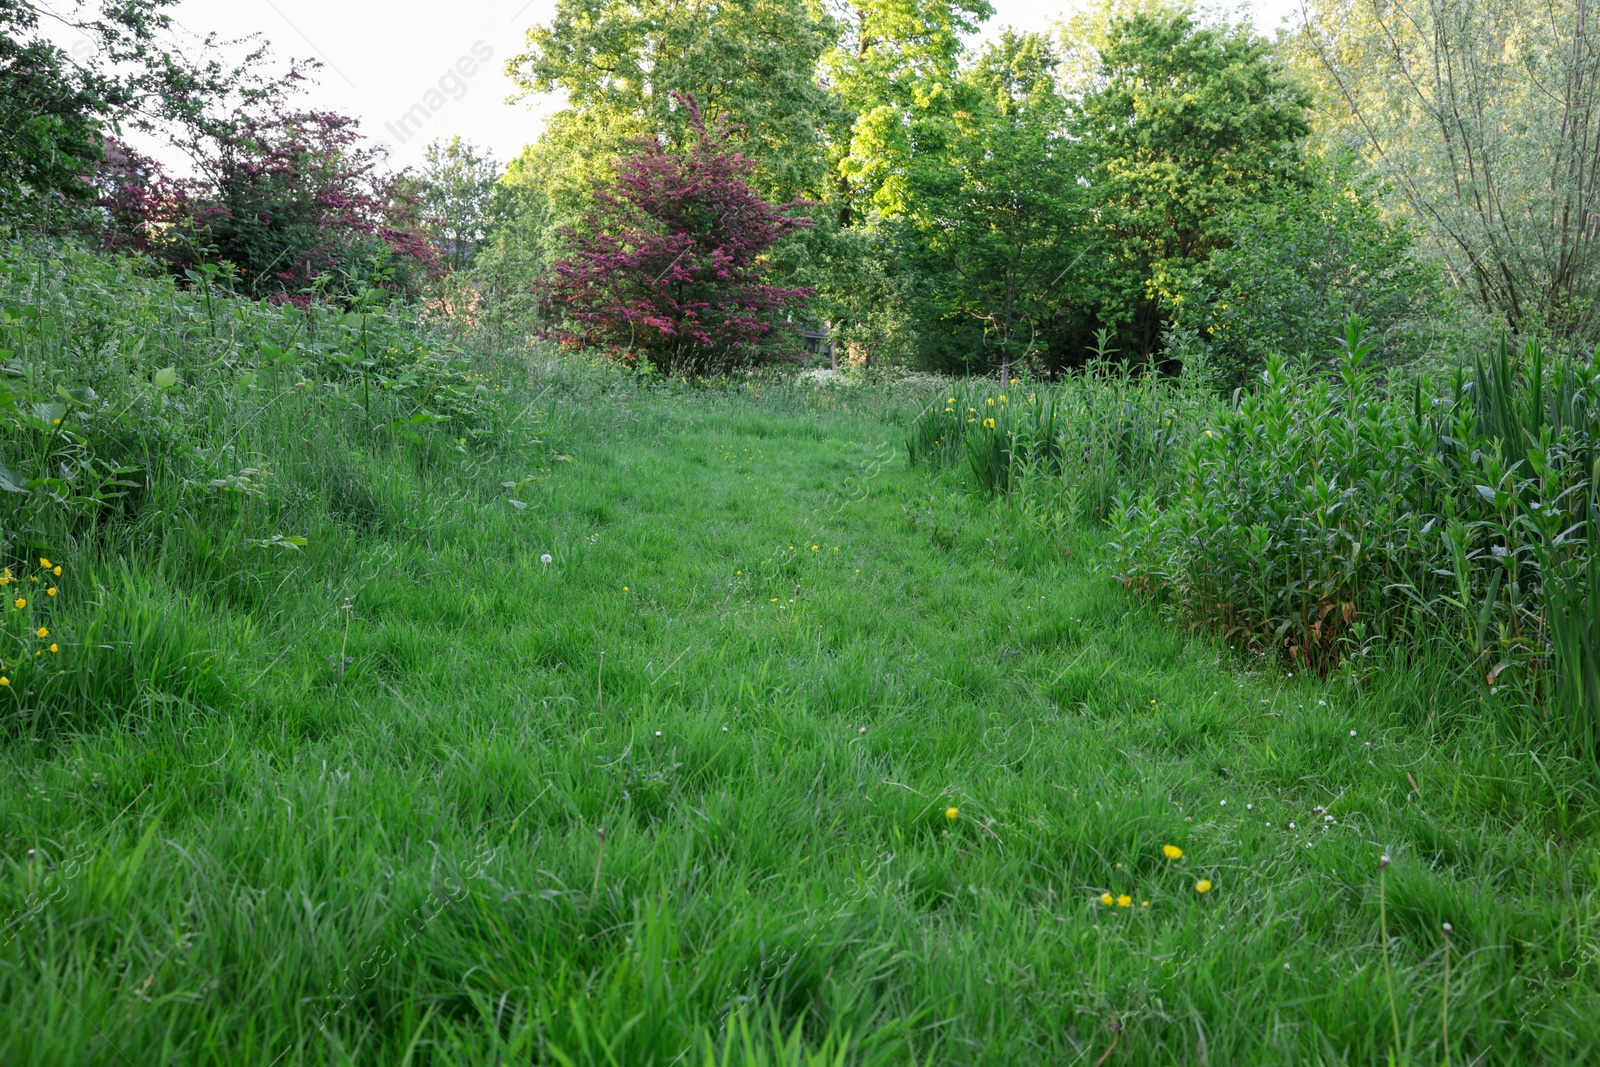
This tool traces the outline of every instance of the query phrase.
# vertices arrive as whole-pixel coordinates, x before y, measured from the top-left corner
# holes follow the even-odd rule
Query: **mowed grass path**
[[[890,408],[721,394],[621,395],[550,404],[548,426],[467,486],[403,480],[404,454],[371,461],[388,495],[321,578],[294,576],[272,593],[254,628],[235,627],[246,692],[230,710],[172,713],[88,734],[6,742],[0,800],[6,898],[0,960],[0,1063],[23,1064],[559,1063],[616,1064],[837,1062],[930,1063],[1380,1063],[1398,1027],[1410,1063],[1441,1060],[1442,921],[1451,921],[1450,1062],[1582,1063],[1599,1042],[1595,818],[1569,772],[1494,741],[1457,695],[1400,678],[1356,692],[1242,661],[1158,618],[1097,569],[1097,533],[1057,546],[1019,545],[990,507],[907,465]],[[1392,1020],[1378,932],[1378,858],[1386,851],[1395,1012]]]

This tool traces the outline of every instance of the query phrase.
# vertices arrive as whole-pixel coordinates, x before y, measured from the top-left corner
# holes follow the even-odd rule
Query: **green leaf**
[[[156,371],[153,377],[153,384],[158,388],[165,390],[175,388],[178,379],[176,367],[170,366]]]

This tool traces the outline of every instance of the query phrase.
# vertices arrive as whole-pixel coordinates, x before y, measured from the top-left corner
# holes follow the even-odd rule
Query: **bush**
[[[795,330],[784,312],[810,297],[811,289],[775,287],[764,279],[767,255],[786,233],[812,224],[810,219],[783,214],[799,204],[774,207],[749,188],[746,180],[754,163],[721,147],[731,132],[708,136],[692,96],[683,98],[695,137],[687,154],[668,153],[657,141],[644,142],[644,151],[621,163],[614,184],[596,190],[595,204],[579,228],[566,232],[566,255],[555,263],[544,293],[566,318],[554,331],[568,345],[607,348],[631,362],[641,358],[656,368],[691,373],[766,362],[797,353]]]
[[[1175,327],[1189,331],[1205,345],[1211,363],[1229,389],[1247,382],[1274,355],[1322,362],[1333,354],[1328,343],[1351,314],[1363,315],[1387,362],[1408,364],[1423,354],[1434,339],[1439,306],[1446,296],[1436,270],[1418,257],[1413,236],[1404,223],[1383,217],[1374,190],[1334,173],[1320,176],[1308,188],[1286,190],[1270,202],[1234,210],[1225,226],[1227,246],[1186,274],[1169,305]]]
[[[1428,379],[1377,378],[1360,319],[1346,328],[1337,377],[1298,375],[1273,356],[1258,385],[1236,407],[1222,408],[1186,448],[1176,491],[1157,484],[1130,495],[1114,513],[1116,569],[1127,583],[1163,597],[1189,617],[1254,650],[1277,654],[1304,669],[1357,671],[1380,646],[1402,657],[1459,656],[1489,692],[1514,682],[1547,694],[1554,669],[1568,675],[1569,723],[1588,758],[1595,758],[1591,652],[1574,652],[1592,632],[1590,582],[1595,528],[1596,446],[1600,433],[1600,358],[1548,365],[1537,342],[1529,342],[1519,360],[1504,345],[1442,388]]]

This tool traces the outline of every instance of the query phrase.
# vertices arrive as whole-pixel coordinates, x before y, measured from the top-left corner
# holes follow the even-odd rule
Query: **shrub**
[[[566,254],[553,265],[553,277],[544,287],[545,296],[565,318],[554,331],[566,344],[604,347],[631,361],[641,358],[656,368],[690,373],[770,361],[795,352],[795,332],[783,312],[806,301],[812,290],[774,286],[765,279],[767,255],[786,234],[812,224],[810,219],[784,214],[799,202],[774,207],[746,184],[754,163],[721,147],[733,131],[709,136],[692,96],[680,98],[690,112],[693,137],[688,153],[668,153],[657,141],[645,140],[642,151],[622,163],[614,183],[596,189],[595,204],[578,228],[566,231]]]
[[[294,110],[276,93],[224,117],[196,123],[180,144],[199,166],[199,178],[170,180],[154,162],[115,142],[110,145],[98,175],[106,223],[100,235],[105,246],[148,254],[180,275],[205,263],[227,264],[250,296],[306,304],[318,293],[350,300],[374,286],[404,297],[414,297],[439,270],[437,253],[422,231],[416,205],[403,181],[382,171],[382,151],[364,143],[354,120],[328,112]]]
[[[1184,275],[1170,306],[1174,324],[1204,342],[1212,365],[1228,388],[1246,383],[1273,355],[1321,361],[1332,354],[1328,343],[1351,314],[1362,314],[1388,362],[1406,363],[1421,355],[1432,338],[1438,305],[1446,296],[1436,271],[1416,255],[1413,236],[1403,222],[1384,218],[1373,189],[1329,172],[1304,189],[1287,189],[1271,202],[1235,209],[1224,226],[1227,246]]]
[[[1547,363],[1537,342],[1529,342],[1520,359],[1502,345],[1442,388],[1427,378],[1378,380],[1360,319],[1346,327],[1337,377],[1298,375],[1273,356],[1258,384],[1236,407],[1222,408],[1186,448],[1176,491],[1153,487],[1129,495],[1114,514],[1116,568],[1126,582],[1164,597],[1190,618],[1251,649],[1277,653],[1303,668],[1359,670],[1365,656],[1381,646],[1414,657],[1454,649],[1489,690],[1518,680],[1536,690],[1549,684],[1551,666],[1569,675],[1567,697],[1580,746],[1594,759],[1592,663],[1591,591],[1596,443],[1600,438],[1600,359]]]

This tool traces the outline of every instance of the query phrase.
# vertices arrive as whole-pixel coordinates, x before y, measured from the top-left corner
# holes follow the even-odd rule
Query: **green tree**
[[[436,140],[427,146],[424,165],[418,179],[423,225],[449,266],[459,270],[470,266],[487,236],[490,201],[494,194],[501,169],[491,156],[457,136],[448,141]]]
[[[1288,78],[1272,46],[1242,25],[1202,25],[1185,10],[1161,10],[1109,17],[1097,46],[1093,80],[1083,97],[1075,129],[1091,156],[1090,183],[1104,250],[1096,281],[1102,321],[1121,328],[1133,350],[1149,357],[1161,342],[1161,305],[1175,292],[1176,280],[1228,243],[1226,218],[1247,205],[1264,202],[1302,183],[1302,145],[1309,132],[1310,93]]]
[[[850,0],[839,41],[822,59],[822,68],[838,96],[845,125],[830,132],[831,163],[836,174],[841,225],[849,225],[853,211],[898,216],[907,208],[909,192],[904,179],[905,166],[927,137],[942,138],[957,95],[964,36],[975,32],[994,11],[988,0]]]
[[[1516,330],[1547,330],[1592,345],[1600,336],[1600,225],[1600,45],[1594,0],[1548,4],[1522,0],[1390,0],[1380,5],[1364,0],[1316,0],[1300,42],[1330,100],[1321,117],[1330,135],[1360,147],[1369,163],[1388,179],[1419,227],[1439,250],[1455,285]]]
[[[783,202],[799,197],[816,198],[827,192],[827,157],[822,145],[825,128],[836,123],[834,98],[816,77],[818,61],[834,40],[838,26],[816,3],[790,0],[559,0],[551,22],[527,30],[527,51],[509,61],[508,70],[525,93],[561,91],[568,105],[550,120],[539,151],[564,159],[560,180],[570,184],[556,198],[578,208],[571,191],[586,190],[642,137],[653,136],[683,148],[690,140],[690,121],[673,94],[693,93],[711,127],[738,126],[745,128],[743,151],[757,163],[752,182],[767,198]]]
[[[918,273],[921,310],[928,327],[924,350],[931,361],[944,365],[997,364],[1004,382],[1013,364],[1039,351],[1042,329],[1069,269],[1084,217],[1083,191],[1075,179],[1081,171],[1082,148],[1067,135],[1068,107],[1056,84],[1059,58],[1044,35],[1007,32],[965,71],[951,88],[952,109],[939,130],[929,121],[898,182],[904,201],[901,217],[908,261]]]
[[[1270,203],[1245,205],[1224,218],[1225,246],[1179,281],[1168,305],[1173,323],[1206,347],[1220,384],[1228,388],[1241,384],[1275,355],[1316,361],[1330,355],[1346,321],[1355,314],[1368,321],[1367,335],[1389,362],[1404,362],[1420,357],[1435,338],[1428,324],[1445,296],[1437,267],[1419,254],[1416,238],[1407,220],[1384,214],[1374,181],[1354,179],[1348,166],[1319,165],[1309,169],[1312,179],[1304,188],[1288,189]]]

